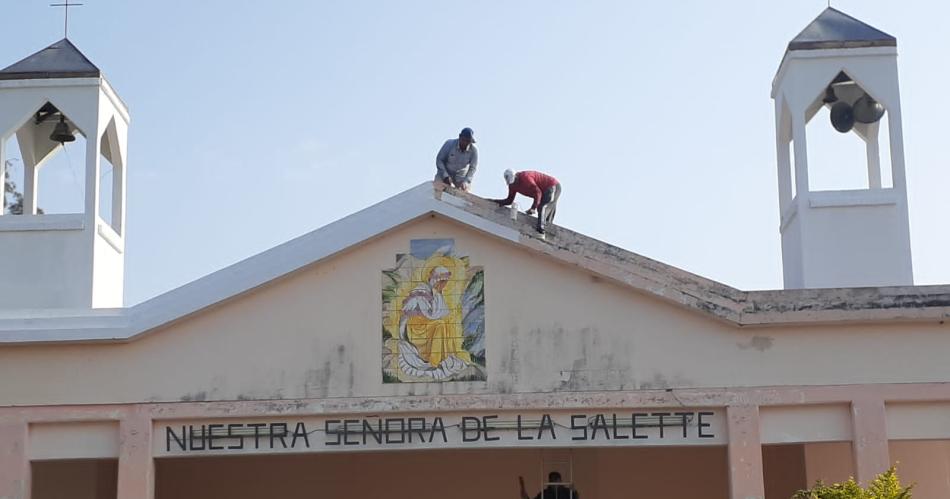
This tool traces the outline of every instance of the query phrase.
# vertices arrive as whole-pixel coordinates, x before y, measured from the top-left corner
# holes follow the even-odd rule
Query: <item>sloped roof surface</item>
[[[5,68],[0,71],[0,80],[97,77],[101,76],[101,71],[71,42],[65,38]]]
[[[887,46],[896,46],[896,38],[865,23],[833,8],[829,7],[824,11],[797,36],[789,43],[788,51],[801,50]]]
[[[758,291],[742,291],[558,226],[552,226],[544,240],[534,231],[533,218],[520,213],[514,219],[494,202],[431,182],[426,182],[375,205],[271,249],[130,308],[77,311],[13,311],[0,315],[0,344],[10,344],[129,341],[234,298],[424,216],[436,214],[560,262],[577,267],[634,290],[737,327],[757,327],[775,325],[893,321],[943,321],[950,316],[950,286],[916,286]]]

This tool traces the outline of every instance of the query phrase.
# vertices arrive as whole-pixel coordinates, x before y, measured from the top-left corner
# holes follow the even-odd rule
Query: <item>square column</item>
[[[872,400],[853,400],[851,407],[853,438],[852,449],[856,479],[861,485],[866,485],[879,474],[887,470],[890,466],[885,407],[884,401],[880,399]]]
[[[119,449],[117,499],[154,499],[154,460],[152,454],[152,421],[150,416],[146,411],[139,409],[134,409],[120,422],[119,429],[120,444]]]
[[[3,191],[3,195],[0,195],[0,216],[5,215],[6,205],[5,185],[6,175],[6,137],[0,135],[0,189]]]
[[[765,493],[759,417],[759,408],[755,406],[728,406],[727,411],[728,441],[728,454],[730,478],[730,499],[765,499]]]
[[[27,453],[29,428],[27,422],[0,422],[0,498],[9,499],[29,499],[31,495],[31,472],[29,458]]]

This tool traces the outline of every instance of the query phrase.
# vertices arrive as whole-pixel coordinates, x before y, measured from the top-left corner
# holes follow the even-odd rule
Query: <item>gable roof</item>
[[[828,7],[788,44],[788,51],[801,50],[890,46],[896,46],[897,42],[896,38],[836,9]]]
[[[321,261],[421,217],[436,214],[563,263],[572,265],[621,285],[738,327],[752,326],[881,321],[941,321],[950,316],[950,286],[925,286],[761,291],[742,291],[608,244],[561,227],[552,227],[544,240],[533,231],[533,218],[522,214],[512,220],[507,209],[498,208],[495,203],[454,189],[444,189],[440,183],[425,182],[396,196],[316,230],[130,308],[75,311],[19,311],[0,316],[0,344],[129,341],[244,294],[270,282]]]
[[[5,68],[0,71],[0,80],[97,77],[101,76],[101,72],[69,39],[65,38]]]

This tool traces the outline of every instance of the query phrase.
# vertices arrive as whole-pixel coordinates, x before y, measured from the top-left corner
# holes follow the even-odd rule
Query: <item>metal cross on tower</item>
[[[85,5],[81,3],[72,3],[68,0],[63,3],[50,4],[51,7],[64,7],[64,37],[68,39],[68,16],[69,8],[74,7]]]

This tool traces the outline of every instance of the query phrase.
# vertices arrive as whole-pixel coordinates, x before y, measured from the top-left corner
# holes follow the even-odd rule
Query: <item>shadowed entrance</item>
[[[524,476],[529,495],[534,496],[542,487],[542,451],[536,449],[326,453],[295,456],[258,456],[161,459],[157,461],[156,499],[194,499],[210,497],[227,497],[231,499],[278,497],[286,499],[375,497],[425,499],[482,499],[486,497],[518,498],[518,476]],[[574,484],[581,497],[608,499],[643,497],[726,499],[729,492],[726,448],[719,446],[699,447],[617,449],[593,448],[559,451],[573,456]]]

